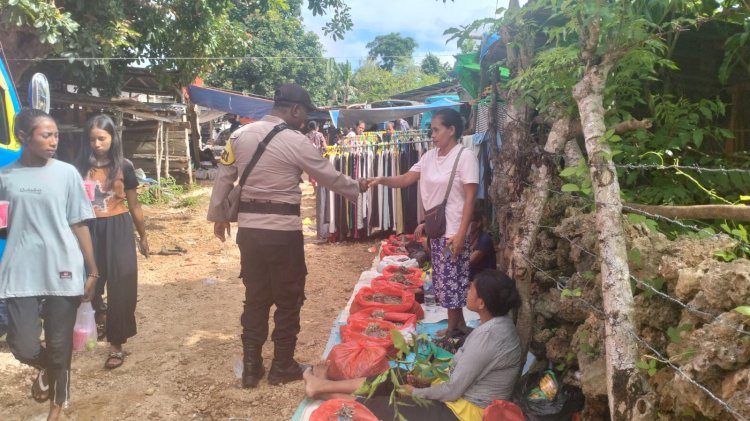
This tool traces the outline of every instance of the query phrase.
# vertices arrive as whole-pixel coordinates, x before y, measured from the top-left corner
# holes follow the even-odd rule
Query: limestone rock
[[[722,262],[715,260],[710,260],[705,274],[700,280],[701,288],[705,295],[709,305],[716,309],[725,310],[730,310],[738,306],[750,304],[750,261],[743,259],[739,259],[728,263]]]

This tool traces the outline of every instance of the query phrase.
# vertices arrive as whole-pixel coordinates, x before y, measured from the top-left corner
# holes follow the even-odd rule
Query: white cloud
[[[326,16],[313,16],[309,10],[303,10],[303,21],[305,28],[318,34],[328,57],[334,57],[341,61],[348,60],[355,64],[368,55],[365,45],[377,36],[395,32],[414,38],[418,45],[414,55],[417,62],[429,52],[438,55],[442,61],[453,63],[452,55],[459,52],[454,41],[446,45],[443,31],[449,28],[468,24],[477,19],[494,16],[497,7],[507,7],[508,0],[449,0],[445,3],[441,0],[352,0],[346,3],[350,6],[354,29],[346,34],[343,40],[334,41],[323,33],[322,28],[326,21]]]

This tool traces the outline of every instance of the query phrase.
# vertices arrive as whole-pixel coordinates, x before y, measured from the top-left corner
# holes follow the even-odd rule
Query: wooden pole
[[[163,122],[158,122],[158,127],[156,136],[155,141],[155,161],[156,175],[157,181],[160,186],[161,182],[161,163],[160,146],[163,126]]]
[[[165,163],[165,176],[170,177],[169,173],[170,169],[169,158],[170,160],[169,152],[170,148],[169,147],[169,131],[170,125],[167,125],[163,132],[164,141]]]
[[[188,177],[189,185],[190,183],[191,187],[194,181],[193,179],[192,164],[190,146],[190,136],[189,129],[186,127],[184,130],[184,139],[186,150],[187,165]],[[183,121],[187,121],[187,116],[183,116]]]

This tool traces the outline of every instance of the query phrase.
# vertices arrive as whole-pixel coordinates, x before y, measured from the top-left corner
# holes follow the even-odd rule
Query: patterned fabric
[[[463,308],[466,304],[469,281],[469,273],[470,269],[469,260],[470,256],[468,239],[465,241],[463,250],[454,262],[446,247],[447,238],[443,237],[436,239],[430,239],[430,246],[432,257],[432,279],[436,297],[438,302],[442,307],[450,309]]]

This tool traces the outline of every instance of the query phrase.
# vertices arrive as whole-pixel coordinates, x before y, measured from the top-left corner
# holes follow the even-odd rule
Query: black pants
[[[395,400],[402,404],[398,406],[399,412],[405,419],[410,420],[451,421],[458,421],[458,419],[452,411],[442,401],[431,401],[431,404],[425,407],[418,406],[412,399],[397,395]],[[372,397],[368,399],[357,398],[363,404],[380,420],[394,420],[395,416],[394,403],[390,404],[390,396],[394,389],[394,385],[389,378],[378,386]],[[405,379],[407,374],[406,370],[400,369],[398,375],[401,379]],[[366,381],[371,382],[378,376],[369,376]]]
[[[114,216],[98,218],[88,221],[95,257],[100,276],[92,302],[93,307],[99,314],[105,307],[107,316],[106,329],[107,341],[115,345],[121,345],[137,333],[135,314],[137,299],[138,270],[132,219],[129,212]],[[103,305],[102,295],[106,286],[107,295],[107,307]]]
[[[274,315],[275,327],[271,337],[274,342],[274,361],[284,366],[292,363],[298,334],[300,330],[300,310],[305,299],[304,290],[307,271],[304,254],[303,236],[301,231],[281,231],[246,228],[239,228],[237,238],[241,256],[241,276],[246,289],[244,308],[241,320],[243,330],[242,339],[247,359],[248,352],[259,352],[268,335],[268,319],[271,305],[277,306]]]
[[[49,397],[58,406],[69,400],[70,371],[73,345],[73,333],[77,309],[80,303],[80,297],[46,296],[38,297],[6,298],[9,316],[7,342],[15,358],[23,363],[39,369],[46,369],[49,381]],[[40,335],[44,328],[46,348],[41,346]],[[40,314],[44,325],[40,322]]]

